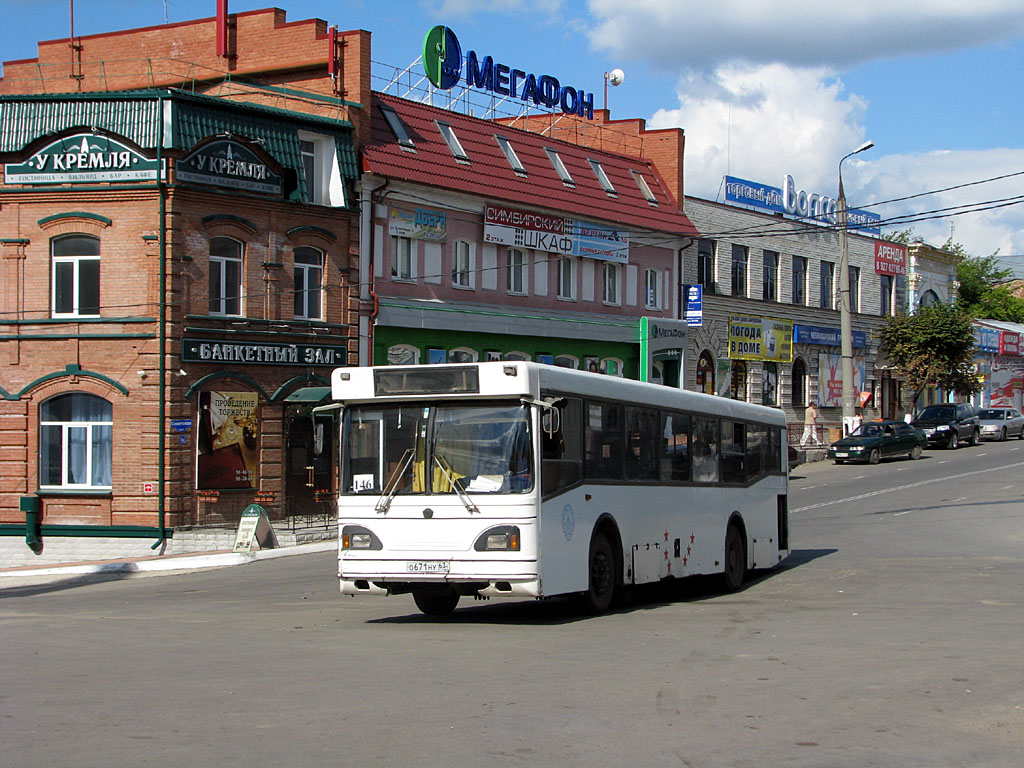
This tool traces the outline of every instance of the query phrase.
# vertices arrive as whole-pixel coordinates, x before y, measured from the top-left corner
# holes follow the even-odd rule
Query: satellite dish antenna
[[[616,68],[604,73],[604,109],[607,110],[608,106],[608,85],[619,86],[624,82],[625,74],[621,68]]]

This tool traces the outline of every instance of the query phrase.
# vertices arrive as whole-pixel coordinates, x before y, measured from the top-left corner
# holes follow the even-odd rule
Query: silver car
[[[979,418],[980,433],[981,439],[998,440],[1002,441],[1010,437],[1015,437],[1024,440],[1024,417],[1018,409],[1000,407],[980,409],[978,414]]]

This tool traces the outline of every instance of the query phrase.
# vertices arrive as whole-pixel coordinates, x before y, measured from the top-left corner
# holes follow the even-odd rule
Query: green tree
[[[1001,267],[996,255],[986,257],[965,257],[957,265],[957,279],[961,285],[958,294],[958,303],[963,310],[974,317],[979,318],[1024,323],[1024,300],[1014,295],[1003,283],[1013,277],[1012,269]]]
[[[928,384],[936,385],[965,397],[980,391],[981,387],[973,367],[974,339],[971,316],[955,305],[938,303],[918,309],[911,315],[891,316],[878,333],[883,351],[897,373],[904,377],[914,391],[915,409],[918,398]]]

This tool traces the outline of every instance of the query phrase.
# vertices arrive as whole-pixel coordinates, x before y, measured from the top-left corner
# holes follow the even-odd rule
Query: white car
[[[1024,417],[1019,410],[1012,408],[998,407],[980,409],[978,414],[979,418],[980,433],[981,439],[998,440],[1002,441],[1010,437],[1015,437],[1024,440]]]

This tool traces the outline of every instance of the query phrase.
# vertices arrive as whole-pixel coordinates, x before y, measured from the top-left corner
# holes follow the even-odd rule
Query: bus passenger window
[[[621,480],[623,476],[622,425],[622,406],[610,403],[588,402],[586,406],[587,414],[585,437],[586,452],[584,471],[585,476],[589,479],[606,479]]]
[[[717,418],[698,417],[693,418],[693,436],[692,465],[693,481],[703,483],[717,483],[719,478],[718,457],[719,431],[719,422]]]
[[[723,420],[722,424],[721,447],[721,478],[724,483],[746,483],[745,452],[745,425],[741,422],[730,420]]]
[[[747,442],[746,449],[747,471],[747,481],[753,480],[761,477],[767,473],[771,467],[768,436],[768,428],[761,425],[747,425]]]
[[[572,486],[580,482],[582,475],[582,404],[579,399],[565,398],[559,407],[558,430],[552,434],[541,430],[542,452],[542,476],[541,480],[542,494],[547,495]]]
[[[662,446],[660,480],[665,481],[688,481],[690,477],[690,447],[689,443],[690,421],[689,416],[682,414],[662,414],[664,425],[662,436]]]
[[[658,414],[656,410],[626,406],[625,417],[627,441],[625,477],[628,480],[658,480],[658,462],[657,455],[659,432],[658,428],[659,424]]]

